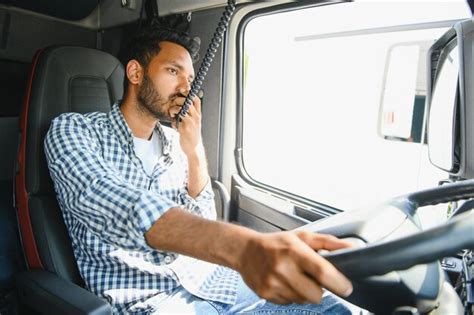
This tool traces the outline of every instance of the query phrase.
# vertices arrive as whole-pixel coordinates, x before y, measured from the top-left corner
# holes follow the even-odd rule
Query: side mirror
[[[426,56],[429,48],[433,43],[433,41],[414,41],[396,44],[389,49],[384,75],[384,80],[381,98],[381,104],[379,116],[378,128],[380,136],[387,140],[420,143],[424,141],[423,132],[423,126],[425,119],[426,79]]]
[[[474,19],[469,19],[457,23],[431,46],[428,56],[428,70],[427,103],[430,107],[430,111],[427,129],[430,161],[436,166],[448,172],[451,177],[462,179],[474,179],[474,52]]]
[[[456,128],[458,128],[459,121],[456,119],[459,90],[459,74],[460,70],[459,59],[459,51],[456,37],[447,42],[441,50],[438,61],[430,102],[430,106],[428,128],[428,134],[429,156],[432,164],[448,172],[456,172],[459,167],[459,161],[455,160],[456,132]]]

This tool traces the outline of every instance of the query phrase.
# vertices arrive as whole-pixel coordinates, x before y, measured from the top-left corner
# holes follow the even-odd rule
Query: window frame
[[[348,3],[352,2],[351,0],[343,1],[329,1],[307,4],[290,3],[275,7],[270,7],[255,10],[245,15],[240,22],[237,28],[237,43],[236,78],[237,87],[236,102],[237,106],[236,111],[236,143],[234,151],[235,161],[238,173],[245,183],[253,187],[262,192],[266,192],[273,196],[295,204],[295,213],[303,218],[324,217],[343,212],[342,210],[278,188],[258,181],[252,178],[245,168],[243,156],[243,128],[244,124],[243,103],[244,77],[244,36],[245,30],[249,22],[256,18],[272,14],[278,14],[298,10],[328,5],[336,5],[342,3]]]
[[[255,189],[259,191],[294,204],[296,212],[301,214],[303,218],[315,216],[324,217],[336,214],[345,211],[341,209],[332,206],[282,189],[259,181],[253,178],[246,170],[244,160],[243,136],[244,120],[244,106],[243,102],[244,84],[244,71],[245,65],[244,42],[246,27],[253,19],[265,16],[283,13],[310,8],[354,2],[349,0],[347,1],[324,1],[308,4],[289,3],[278,6],[269,7],[258,9],[246,14],[240,21],[237,27],[237,33],[236,84],[236,133],[234,155],[237,172],[244,182]],[[326,38],[333,38],[345,36],[350,36],[365,35],[388,32],[411,31],[452,26],[456,22],[464,19],[456,19],[454,20],[448,20],[399,25],[380,27],[375,27],[367,29],[358,29],[347,31],[319,34],[315,37]],[[425,108],[424,120],[426,120],[427,113]]]

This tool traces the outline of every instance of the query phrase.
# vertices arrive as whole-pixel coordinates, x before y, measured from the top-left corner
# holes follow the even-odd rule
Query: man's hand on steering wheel
[[[349,296],[352,291],[352,286],[348,279],[326,260],[314,251],[319,249],[334,250],[351,246],[351,244],[332,236],[312,233],[304,231],[279,232],[278,233],[260,234],[250,240],[247,245],[240,260],[242,262],[238,269],[247,285],[251,288],[261,297],[278,304],[301,303],[320,303],[324,288],[325,288],[340,296]]]

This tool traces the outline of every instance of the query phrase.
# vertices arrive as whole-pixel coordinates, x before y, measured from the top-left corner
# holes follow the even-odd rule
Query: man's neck
[[[127,124],[132,131],[133,135],[138,138],[146,139],[150,139],[152,135],[154,129],[158,121],[155,117],[153,117],[148,113],[139,109],[136,100],[126,97],[122,102],[120,109],[122,113]]]

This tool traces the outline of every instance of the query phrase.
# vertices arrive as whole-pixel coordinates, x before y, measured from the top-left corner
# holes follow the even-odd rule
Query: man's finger
[[[169,115],[173,118],[173,117],[176,118],[176,116],[180,111],[181,107],[179,106],[174,106],[172,107],[171,107],[169,111]]]
[[[186,97],[181,96],[177,96],[173,101],[176,105],[181,106],[183,105],[186,99]]]
[[[322,297],[323,291],[319,284],[305,274],[300,271],[296,272],[292,275],[291,283],[287,284],[292,287],[295,292],[302,298],[302,302],[298,302],[301,304],[305,302],[316,303],[320,303]]]
[[[307,302],[316,303],[320,302],[322,294],[322,289],[317,282],[310,278],[295,261],[291,261],[280,266],[277,270],[280,282],[285,285],[285,290],[288,291],[284,296],[294,302],[300,304]]]
[[[194,104],[191,104],[188,109],[188,114],[192,117],[196,116],[197,114],[196,108],[195,108]]]
[[[310,233],[306,233],[302,238],[300,234],[299,237],[313,249],[316,250],[322,249],[331,250],[335,250],[354,246],[349,242],[327,234]]]
[[[193,104],[197,112],[197,113],[201,114],[201,101],[199,97],[197,96],[196,95],[193,99]]]
[[[198,97],[194,97],[192,100],[192,102],[188,108],[188,113],[192,116],[196,116],[196,114],[201,114],[201,105],[200,100]],[[183,98],[178,98],[175,100],[175,104],[181,108],[181,106],[183,106],[185,102],[185,99]]]
[[[302,304],[309,300],[308,299],[298,291],[287,281],[282,279],[283,283],[282,282],[282,287],[277,291],[279,296],[283,298],[290,303],[293,303]]]
[[[337,295],[345,297],[351,294],[353,289],[351,282],[329,262],[308,247],[303,249],[299,260],[299,264],[303,270],[322,286],[326,288]]]

